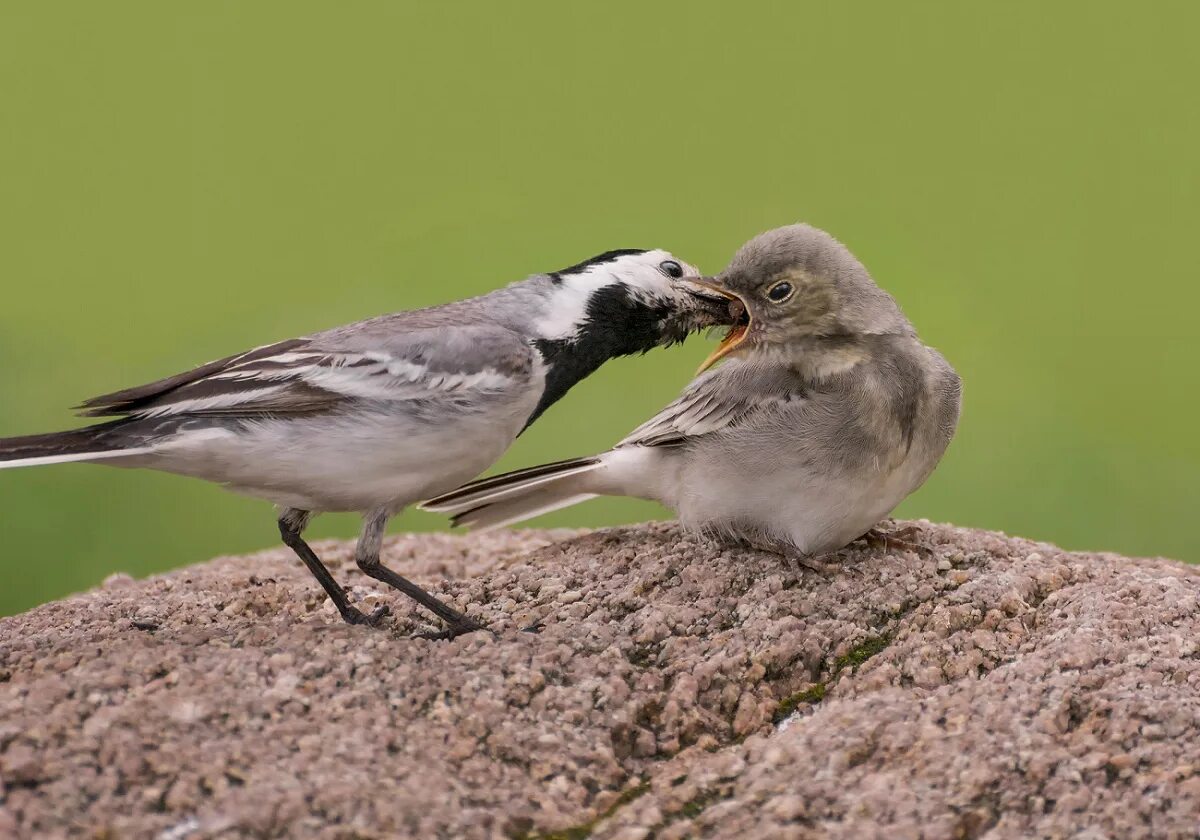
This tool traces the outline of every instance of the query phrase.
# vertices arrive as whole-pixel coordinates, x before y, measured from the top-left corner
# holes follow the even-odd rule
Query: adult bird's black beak
[[[707,281],[693,278],[688,278],[678,282],[687,293],[700,300],[705,302],[725,305],[732,301],[740,300],[737,296]]]
[[[720,302],[725,308],[724,317],[717,324],[728,325],[730,329],[716,349],[698,368],[697,374],[701,373],[732,352],[745,340],[748,335],[751,321],[748,308],[743,300],[735,294],[707,280],[687,280],[688,292],[694,296],[712,303]]]
[[[709,318],[700,326],[728,326],[734,324],[740,318],[743,307],[741,300],[734,294],[709,281],[696,278],[688,278],[677,281],[678,286],[696,302],[698,310]]]

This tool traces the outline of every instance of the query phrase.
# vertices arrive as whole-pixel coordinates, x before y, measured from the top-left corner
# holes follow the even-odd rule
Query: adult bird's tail
[[[0,469],[74,462],[85,462],[105,460],[143,454],[150,451],[149,447],[129,445],[133,442],[123,429],[127,421],[119,421],[63,432],[0,439]]]
[[[585,501],[603,493],[591,476],[604,468],[606,455],[601,455],[550,463],[475,481],[421,504],[421,509],[453,515],[451,524],[486,530],[497,528]]]

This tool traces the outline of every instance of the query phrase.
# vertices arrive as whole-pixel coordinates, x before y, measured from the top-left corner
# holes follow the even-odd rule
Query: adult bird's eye
[[[770,287],[766,293],[769,300],[776,303],[780,303],[790,298],[793,293],[794,288],[790,282],[785,281],[781,281]]]
[[[682,266],[677,262],[672,260],[668,260],[660,263],[660,269],[670,277],[678,279],[682,277],[684,273]]]

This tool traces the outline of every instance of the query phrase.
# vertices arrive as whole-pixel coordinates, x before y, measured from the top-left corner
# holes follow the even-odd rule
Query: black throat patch
[[[564,339],[540,339],[533,342],[547,366],[545,390],[537,406],[525,424],[526,429],[551,405],[563,396],[577,383],[595,371],[605,362],[616,357],[647,352],[662,342],[664,325],[671,311],[665,303],[651,304],[634,296],[624,284],[617,283],[597,289],[588,301],[584,321],[576,336]]]

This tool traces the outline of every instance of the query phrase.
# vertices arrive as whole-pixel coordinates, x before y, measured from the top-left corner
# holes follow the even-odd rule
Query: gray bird
[[[863,265],[831,235],[807,225],[793,225],[766,232],[744,245],[712,285],[739,298],[746,311],[680,397],[610,450],[596,456],[555,463],[477,481],[421,505],[426,509],[453,514],[456,525],[499,527],[601,495],[624,495],[657,501],[675,510],[685,525],[745,545],[791,556],[801,561],[840,548],[869,531],[931,475],[955,432],[960,408],[960,378],[940,354],[922,343],[892,297],[873,282]],[[720,358],[725,363],[705,373]]]
[[[358,610],[300,535],[317,512],[362,512],[365,520],[355,555],[362,572],[407,594],[446,622],[445,638],[479,628],[478,624],[380,563],[381,544],[388,519],[413,501],[453,488],[490,466],[524,429],[573,386],[607,360],[679,341],[693,330],[731,321],[728,297],[695,283],[700,272],[664,251],[625,249],[606,253],[557,272],[536,275],[481,297],[377,318],[253,349],[160,381],[88,400],[80,407],[86,416],[120,419],[72,431],[0,440],[0,468],[79,462],[148,468],[201,478],[278,505],[281,539],[301,558],[348,623],[377,623],[387,608],[368,616]]]

